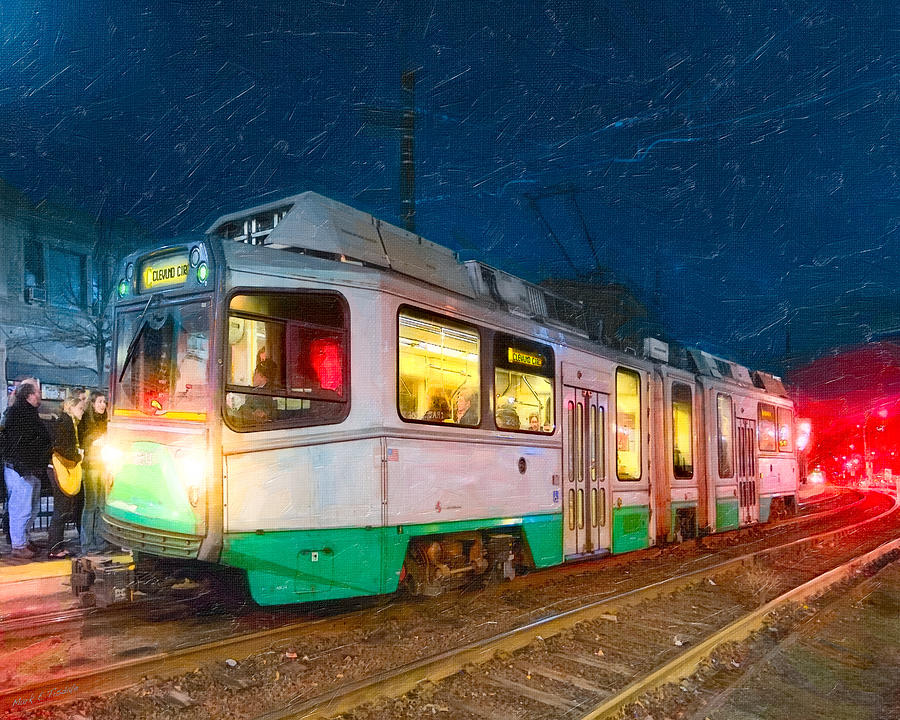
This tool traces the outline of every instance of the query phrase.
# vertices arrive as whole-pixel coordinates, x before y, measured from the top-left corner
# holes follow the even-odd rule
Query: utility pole
[[[417,69],[401,72],[401,85],[403,96],[403,107],[398,109],[368,106],[357,106],[357,110],[361,112],[363,122],[373,127],[383,128],[400,132],[400,173],[399,178],[400,216],[406,229],[415,233],[415,148],[414,143],[416,112],[415,105],[415,86]]]
[[[400,189],[401,215],[405,228],[411,232],[415,232],[415,166],[414,143],[415,121],[415,70],[403,72],[401,76],[401,86],[403,91],[404,105],[401,117],[401,156]]]

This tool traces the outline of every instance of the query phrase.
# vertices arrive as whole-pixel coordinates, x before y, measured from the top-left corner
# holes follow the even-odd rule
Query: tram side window
[[[225,418],[234,429],[241,431],[266,429],[275,426],[302,426],[340,422],[348,413],[346,380],[348,373],[347,324],[345,307],[340,297],[331,293],[281,293],[237,295],[230,301],[228,323],[228,375],[226,379]]]
[[[619,367],[616,372],[616,415],[617,476],[619,480],[632,481],[641,479],[641,410],[640,377],[637,372]]]
[[[552,434],[555,428],[554,411],[554,360],[551,348],[528,340],[498,334],[495,339],[494,357],[495,373],[494,381],[495,403],[495,421],[498,429],[547,434]]]
[[[794,447],[793,438],[793,413],[790,409],[779,407],[777,411],[778,445],[779,451],[786,452],[793,452]]]
[[[718,436],[717,441],[719,478],[730,478],[734,476],[733,442],[733,410],[731,397],[720,393],[717,397],[717,422]]]
[[[759,450],[773,452],[777,450],[776,433],[776,422],[775,407],[769,404],[761,403],[758,406],[758,442]]]
[[[673,444],[673,470],[675,478],[684,479],[693,478],[692,435],[692,391],[689,386],[681,383],[672,383],[672,422]]]
[[[398,315],[398,411],[403,420],[451,424],[472,427],[480,426],[480,336],[477,329],[454,320],[411,308],[402,308]]]

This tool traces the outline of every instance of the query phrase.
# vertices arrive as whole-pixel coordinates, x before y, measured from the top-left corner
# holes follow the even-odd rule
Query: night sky
[[[287,194],[315,190],[399,224],[400,134],[391,124],[404,101],[400,72],[416,69],[416,232],[461,252],[534,281],[553,276],[575,277],[601,266],[609,279],[627,283],[660,317],[671,336],[758,367],[780,370],[788,341],[794,354],[809,358],[841,344],[863,342],[900,327],[900,177],[900,4],[893,2],[600,1],[588,2],[308,2],[299,3],[3,3],[0,7],[0,176],[33,198],[79,207],[101,217],[132,216],[161,238],[201,231],[219,214]]]

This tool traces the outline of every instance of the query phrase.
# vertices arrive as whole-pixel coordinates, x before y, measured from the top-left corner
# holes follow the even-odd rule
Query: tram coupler
[[[73,558],[70,580],[72,593],[79,599],[82,607],[97,607],[104,608],[114,605],[120,605],[132,602],[134,598],[135,577],[134,564],[108,560],[97,563],[89,558]]]

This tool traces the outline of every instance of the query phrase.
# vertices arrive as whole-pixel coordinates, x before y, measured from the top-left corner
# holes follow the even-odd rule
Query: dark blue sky
[[[0,14],[0,175],[33,197],[76,205],[100,216],[131,215],[161,237],[203,230],[212,217],[254,201],[312,189],[399,223],[399,133],[378,123],[379,110],[401,108],[400,71],[418,67],[416,152],[417,230],[428,238],[532,280],[581,273],[600,263],[657,309],[671,335],[757,366],[779,368],[788,325],[795,350],[810,354],[900,327],[900,177],[900,13],[896,2],[611,1],[535,3],[476,1],[309,2],[299,3],[87,3],[2,3]]]

